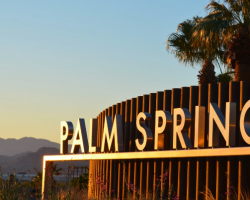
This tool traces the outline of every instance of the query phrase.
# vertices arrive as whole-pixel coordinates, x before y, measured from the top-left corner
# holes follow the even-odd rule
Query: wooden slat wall
[[[134,160],[119,161],[117,160],[90,161],[90,175],[93,179],[90,185],[89,194],[91,189],[96,198],[101,198],[101,192],[100,188],[96,182],[96,175],[107,187],[107,192],[110,197],[115,196],[125,200],[128,191],[132,192],[132,195],[140,197],[135,191],[130,189],[129,183],[134,184],[134,189],[137,188],[140,194],[145,194],[147,199],[152,195],[156,195],[156,191],[157,179],[161,179],[160,193],[163,193],[162,198],[167,198],[169,193],[178,195],[180,199],[203,199],[201,192],[210,190],[214,196],[216,200],[227,191],[231,185],[238,187],[238,191],[250,184],[249,162],[249,158],[240,156],[232,157],[196,158],[185,159],[187,158],[174,159]],[[173,115],[173,108],[187,108],[191,114],[192,124],[188,131],[189,137],[193,146],[194,135],[195,106],[206,106],[205,127],[205,148],[209,148],[207,139],[208,131],[208,118],[210,111],[210,102],[217,103],[224,116],[225,114],[225,102],[236,102],[237,111],[236,115],[238,119],[243,106],[250,98],[250,82],[231,82],[229,83],[224,83],[195,86],[177,88],[161,91],[147,95],[139,96],[114,105],[101,112],[97,117],[98,121],[97,146],[101,146],[103,128],[106,115],[111,116],[113,121],[116,113],[122,115],[124,139],[124,152],[137,151],[134,142],[136,138],[141,138],[141,134],[136,130],[136,116],[141,112],[149,112],[152,116],[152,120],[147,125],[154,134],[155,126],[155,111],[160,110],[164,110],[168,111]],[[158,137],[164,137],[165,144],[164,150],[172,150],[172,131],[165,131]],[[247,146],[243,140],[240,133],[238,120],[236,126],[236,146]],[[163,188],[163,175],[167,169],[169,172],[168,182]],[[226,148],[224,138],[219,134],[219,141],[220,145]],[[180,149],[180,144],[177,140],[177,148]],[[227,193],[227,200],[231,196]]]
[[[136,110],[137,98],[132,98],[130,104],[130,118],[129,129],[130,131],[129,136],[130,134],[129,141],[129,151],[135,151],[135,142],[134,144],[135,138],[136,120]],[[134,160],[129,160],[128,165],[128,185],[127,189],[130,193],[130,184],[133,183],[134,183]]]
[[[134,187],[133,192],[133,196],[135,199],[137,188],[135,187],[138,187],[140,183],[140,160],[134,160],[134,182],[133,180]],[[138,96],[136,100],[136,116],[141,112],[142,112],[142,108],[143,96]],[[140,138],[140,134],[138,130],[134,126],[135,130],[133,130],[135,133],[135,138]],[[134,119],[136,122],[136,118]],[[136,151],[137,151],[136,147],[135,150]]]
[[[198,159],[190,158],[187,161],[187,181],[186,194],[186,198],[187,200],[191,199],[195,199],[196,185],[196,164],[197,166],[196,160]],[[195,106],[199,105],[198,104],[198,95],[199,87],[197,86],[190,86],[189,93],[189,111],[191,115],[192,123],[190,128],[189,129],[189,137],[191,141],[193,148],[194,146],[194,130],[195,112]]]
[[[148,196],[150,191],[152,191],[153,187],[154,177],[154,173],[153,168],[154,170],[154,165],[153,160],[148,159],[146,162],[146,181],[145,183],[146,187],[146,196]],[[155,124],[155,120],[156,102],[156,93],[150,93],[149,96],[149,104],[147,105],[148,107],[148,111],[151,115],[152,116],[152,120],[150,120],[148,126],[151,130],[151,131],[154,135]]]
[[[204,186],[206,185],[206,158],[197,158],[196,169],[196,188],[195,199],[202,199],[202,194],[199,192],[203,190],[204,190]],[[198,106],[205,106],[206,110],[205,112],[207,113],[208,92],[208,85],[199,85],[198,104]],[[205,119],[205,130],[209,129],[208,128],[208,122],[207,124],[208,118],[206,114]],[[205,147],[207,147],[206,133],[205,135],[204,142],[205,143]]]
[[[163,95],[163,110],[166,111],[171,111],[171,107],[172,91],[170,90],[164,90]],[[164,133],[164,149],[166,150],[170,150],[170,145],[172,137],[171,138],[172,130],[168,131],[165,130]],[[171,182],[171,178],[169,174],[169,178],[168,181],[165,185],[164,198],[168,197],[169,193],[170,191],[171,193],[170,186],[172,185],[168,184]],[[163,159],[165,166],[163,166],[164,170],[168,170],[169,173],[170,171],[170,160],[168,159]],[[161,109],[160,108],[160,103],[159,106],[157,110]]]
[[[178,159],[170,159],[169,164],[169,186],[171,191],[175,191],[178,196],[180,195],[180,191],[178,187],[179,180],[178,176],[178,172],[180,168],[180,166],[178,166]],[[181,89],[175,88],[176,89],[172,89],[171,98],[171,114],[173,115],[174,108],[180,108],[180,103]],[[170,139],[170,149],[173,149],[172,144],[173,139],[172,135],[172,131],[171,130]],[[180,148],[180,145],[178,139],[177,142],[177,148]]]

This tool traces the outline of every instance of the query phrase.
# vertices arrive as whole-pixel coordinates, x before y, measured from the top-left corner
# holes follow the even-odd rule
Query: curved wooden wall
[[[248,186],[250,181],[249,162],[247,158],[238,156],[238,157],[187,158],[175,159],[170,159],[126,160],[112,160],[90,161],[90,169],[91,183],[89,189],[89,197],[94,196],[97,198],[101,198],[101,189],[99,185],[96,181],[101,180],[107,187],[107,193],[111,196],[115,196],[124,199],[126,192],[127,183],[132,183],[138,188],[139,193],[147,195],[156,193],[157,178],[163,174],[165,170],[169,170],[168,182],[165,186],[164,197],[167,197],[170,190],[176,192],[180,199],[201,199],[200,191],[210,189],[217,200],[222,193],[224,196],[230,183],[238,188]],[[101,146],[103,128],[104,126],[104,118],[106,115],[111,116],[113,121],[116,113],[122,115],[123,121],[124,145],[126,151],[136,151],[134,139],[141,136],[136,129],[136,117],[140,111],[151,113],[153,119],[155,115],[155,110],[166,110],[172,113],[174,108],[186,108],[190,111],[193,124],[195,117],[195,106],[206,106],[206,113],[209,114],[209,102],[217,103],[223,114],[225,115],[225,102],[237,102],[237,119],[238,119],[243,106],[250,98],[250,82],[231,82],[229,83],[224,83],[175,88],[171,90],[160,91],[129,99],[113,105],[100,112],[97,117],[98,121],[97,146]],[[239,131],[239,125],[237,120],[237,135],[236,146],[246,146]],[[170,141],[172,137],[169,133],[169,138],[165,138],[165,150],[172,149]],[[194,125],[190,125],[189,136],[192,142],[194,141]],[[147,125],[154,134],[154,119]],[[221,146],[226,146],[222,136],[219,141]],[[207,119],[208,115],[206,115],[206,136],[207,134]],[[208,138],[204,138],[206,142]]]

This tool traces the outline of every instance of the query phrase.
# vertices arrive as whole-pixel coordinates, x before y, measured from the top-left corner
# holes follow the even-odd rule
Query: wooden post
[[[43,171],[43,180],[42,185],[43,183],[42,189],[43,187],[42,194],[42,199],[44,200],[48,198],[48,193],[52,191],[52,184],[53,168],[53,162],[51,161],[47,161],[45,162],[44,160]]]

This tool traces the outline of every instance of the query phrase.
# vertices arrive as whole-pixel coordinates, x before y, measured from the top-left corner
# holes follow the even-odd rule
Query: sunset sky
[[[170,33],[175,32],[178,24],[187,19],[196,15],[205,16],[204,8],[210,0],[160,0],[156,1],[128,0],[124,1],[110,0],[89,1],[77,0],[70,1],[66,0],[41,1],[25,0],[9,0],[0,2],[0,77],[1,83],[0,138],[14,138],[31,137],[47,139],[59,143],[60,127],[60,121],[72,121],[75,126],[78,118],[85,118],[88,127],[90,118],[94,118],[104,109],[119,102],[141,95],[163,90],[198,84],[197,76],[200,65],[194,68],[186,67],[165,50],[166,41]]]

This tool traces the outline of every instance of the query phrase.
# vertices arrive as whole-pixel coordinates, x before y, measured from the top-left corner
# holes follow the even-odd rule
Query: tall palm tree
[[[56,165],[53,165],[53,167],[52,171],[53,175],[60,175],[62,170],[64,169],[61,168],[57,168],[58,164],[54,164]]]
[[[211,34],[217,35],[220,39],[222,45],[225,50],[225,54],[226,60],[228,64],[231,68],[235,69],[235,81],[250,81],[250,17],[250,0],[223,0],[223,4],[212,0],[206,7],[207,12],[208,10],[208,15],[199,21],[196,27],[197,32],[201,33],[202,32],[208,35]]]
[[[167,41],[167,47],[166,45],[167,50],[174,54],[177,59],[185,65],[189,65],[194,66],[194,64],[202,64],[202,69],[200,70],[198,75],[199,83],[200,84],[217,83],[217,80],[215,74],[213,61],[218,63],[218,58],[222,56],[222,52],[216,40],[216,35],[207,37],[204,35],[198,34],[194,34],[196,26],[201,18],[199,17],[195,17],[191,20],[187,20],[179,24],[176,33],[172,33],[169,37]]]

